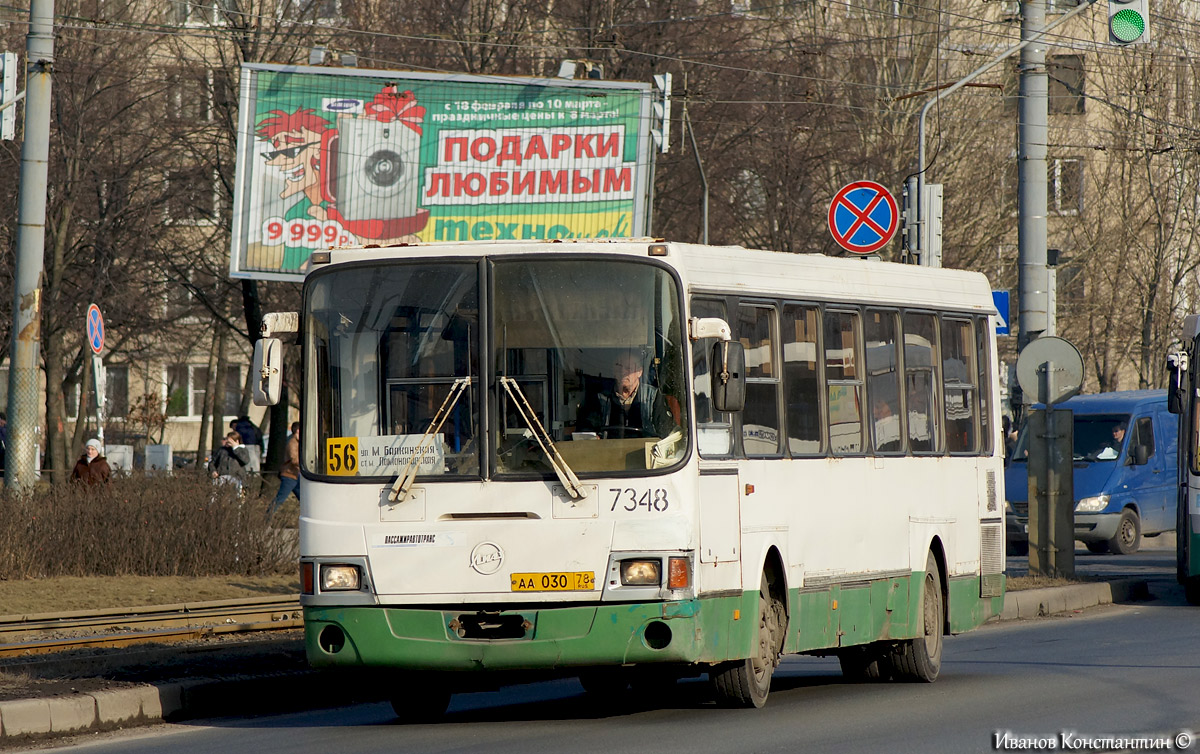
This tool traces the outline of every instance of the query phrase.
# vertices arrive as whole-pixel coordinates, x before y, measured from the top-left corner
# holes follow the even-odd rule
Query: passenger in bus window
[[[612,381],[603,383],[599,389],[586,396],[577,418],[576,433],[591,432],[606,438],[637,437],[666,437],[674,426],[661,392],[657,388],[642,380],[644,370],[643,357],[637,350],[622,350],[616,355]]]
[[[876,451],[885,453],[899,451],[901,446],[900,441],[900,427],[899,420],[888,401],[883,397],[876,397],[872,405],[874,426]]]

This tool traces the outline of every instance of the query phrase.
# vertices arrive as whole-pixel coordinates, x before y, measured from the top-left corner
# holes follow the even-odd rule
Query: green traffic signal
[[[1109,42],[1118,45],[1139,44],[1149,42],[1149,0],[1108,0]]]
[[[1110,29],[1114,37],[1121,42],[1133,42],[1143,35],[1146,28],[1146,20],[1137,11],[1130,9],[1121,9],[1110,18]]]

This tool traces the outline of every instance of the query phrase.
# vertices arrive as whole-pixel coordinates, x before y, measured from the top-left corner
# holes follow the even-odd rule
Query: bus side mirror
[[[1183,413],[1186,400],[1185,376],[1188,368],[1188,358],[1187,353],[1183,351],[1167,355],[1167,366],[1169,377],[1169,383],[1167,393],[1167,403],[1168,411],[1172,414],[1179,414]]]
[[[743,345],[737,340],[718,341],[713,347],[711,364],[712,390],[714,408],[720,412],[737,412],[743,410],[746,396],[745,357]]]
[[[281,341],[277,338],[261,338],[255,342],[253,359],[252,400],[256,406],[269,406],[277,404],[281,398],[283,353]]]

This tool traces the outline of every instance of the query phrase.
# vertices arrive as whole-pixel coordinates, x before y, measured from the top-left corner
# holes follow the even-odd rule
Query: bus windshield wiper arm
[[[549,434],[540,421],[516,380],[506,376],[500,376],[500,382],[512,400],[526,426],[530,429],[535,440],[546,456],[564,488],[575,499],[585,499],[586,491],[566,461],[560,454]]]
[[[389,502],[402,502],[406,500],[426,452],[426,446],[430,445],[458,401],[470,384],[472,378],[468,377],[455,378],[447,396],[433,417],[409,460],[394,482],[388,496]]]

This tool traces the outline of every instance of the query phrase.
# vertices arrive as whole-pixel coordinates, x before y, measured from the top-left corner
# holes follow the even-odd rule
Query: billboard
[[[640,236],[648,234],[648,191],[653,157],[650,145],[651,85],[593,80],[545,79],[246,64],[241,71],[240,107],[230,269],[233,277],[301,281],[310,252],[338,245],[441,241]]]

